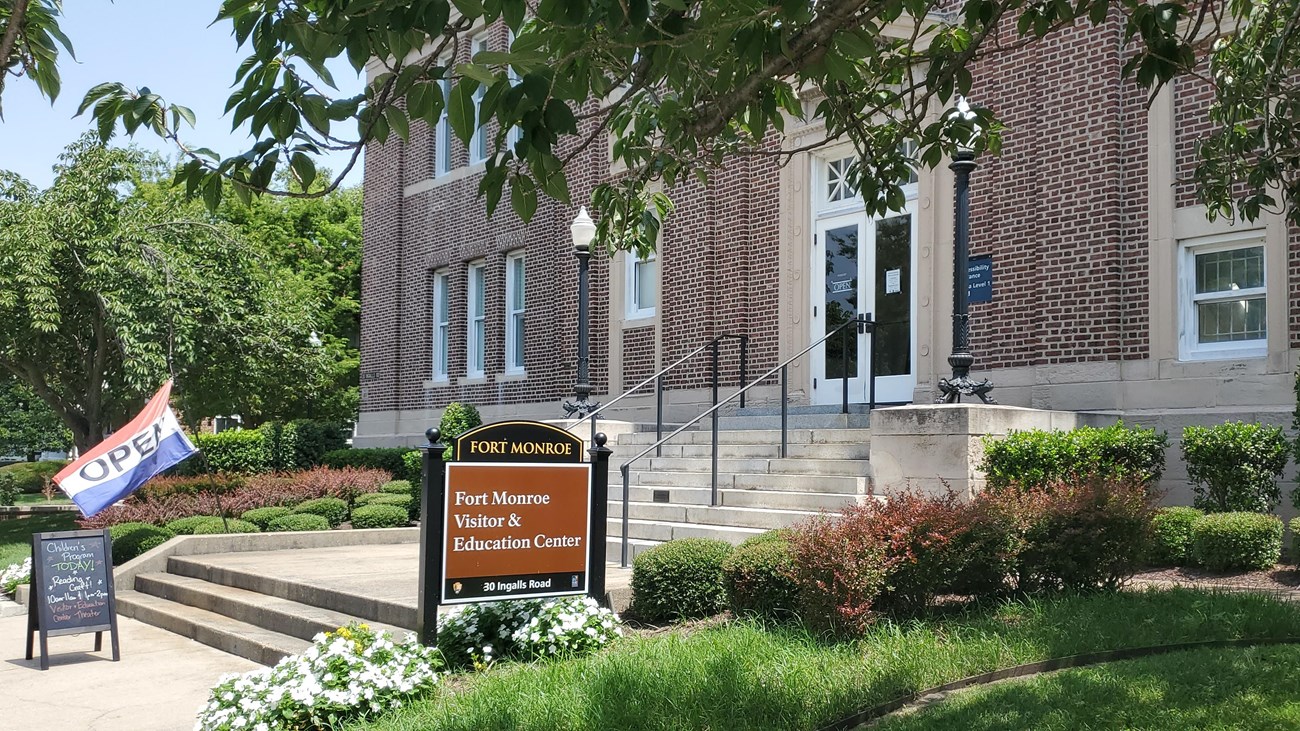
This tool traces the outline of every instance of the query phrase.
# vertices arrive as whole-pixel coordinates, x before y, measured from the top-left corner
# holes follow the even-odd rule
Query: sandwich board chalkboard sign
[[[34,634],[40,633],[41,670],[49,668],[48,637],[95,632],[95,651],[102,650],[102,632],[110,631],[113,661],[120,659],[109,531],[105,529],[40,533],[32,534],[33,555],[26,652],[26,659],[32,659]]]

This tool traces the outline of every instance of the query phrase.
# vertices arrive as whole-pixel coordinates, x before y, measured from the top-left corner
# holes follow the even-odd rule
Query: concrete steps
[[[846,415],[826,406],[792,412],[787,421],[785,458],[780,457],[781,430],[778,410],[751,410],[719,419],[717,470],[718,506],[712,506],[712,429],[708,420],[682,433],[653,453],[634,461],[629,468],[629,554],[634,555],[664,541],[688,537],[710,537],[737,543],[759,532],[793,525],[823,511],[836,511],[872,498],[869,414],[859,408]],[[655,443],[655,432],[620,433],[611,459],[608,558],[617,561],[622,538],[623,488],[617,467]]]
[[[312,643],[308,641],[234,619],[221,614],[133,590],[116,593],[117,610],[122,614],[264,665],[273,665],[286,655],[302,653]]]
[[[248,571],[238,571],[212,564],[204,555],[168,558],[166,572],[137,574],[133,589],[118,593],[117,603],[120,613],[262,664],[272,665],[287,655],[303,652],[317,633],[331,631],[349,623],[366,621],[376,630],[402,635],[405,627],[414,627],[414,611],[405,606],[331,589],[278,579]]]

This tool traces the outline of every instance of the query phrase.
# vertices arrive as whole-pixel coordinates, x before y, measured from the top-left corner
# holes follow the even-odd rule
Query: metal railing
[[[751,382],[745,384],[737,391],[719,402],[716,377],[713,383],[713,406],[665,436],[660,436],[656,442],[620,465],[623,486],[622,509],[621,567],[628,567],[629,538],[630,466],[653,451],[660,455],[662,445],[708,416],[712,416],[711,461],[711,507],[719,505],[719,490],[717,485],[718,445],[718,411],[733,399],[740,398],[740,407],[744,408],[744,396],[747,391],[765,381],[777,372],[781,372],[781,444],[780,457],[785,459],[787,451],[788,398],[788,366],[837,334],[842,336],[841,372],[844,376],[841,413],[848,414],[848,367],[849,345],[852,341],[850,328],[856,329],[858,334],[873,335],[875,324],[871,319],[871,313],[864,313],[844,322],[802,350],[766,372]],[[869,408],[875,410],[875,342],[870,346]],[[714,349],[715,364],[717,357],[715,344]]]
[[[710,381],[716,403],[720,377],[720,355],[719,348],[721,341],[728,339],[739,340],[738,371],[738,382],[743,385],[747,377],[748,334],[723,333],[713,337],[681,358],[630,388],[617,397],[601,405],[589,414],[573,424],[570,430],[574,430],[585,420],[590,420],[590,441],[594,444],[597,428],[596,417],[615,404],[632,395],[652,382],[655,382],[656,408],[656,439],[662,438],[663,424],[663,398],[665,379],[669,373],[706,350],[711,349]],[[744,403],[743,395],[740,404],[743,409]]]

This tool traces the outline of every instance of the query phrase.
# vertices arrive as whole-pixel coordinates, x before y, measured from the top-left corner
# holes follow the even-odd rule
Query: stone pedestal
[[[909,490],[932,494],[943,493],[949,486],[964,500],[984,488],[985,476],[978,466],[983,458],[982,438],[988,435],[1002,436],[1012,431],[1035,429],[1067,430],[1080,426],[1105,426],[1116,420],[1111,416],[1064,411],[1050,411],[1010,406],[975,404],[926,404],[877,409],[871,413],[871,441],[870,452],[875,494],[882,495]]]

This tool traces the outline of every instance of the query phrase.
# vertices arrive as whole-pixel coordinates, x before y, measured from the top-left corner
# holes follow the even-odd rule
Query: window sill
[[[462,386],[467,385],[479,385],[487,383],[487,377],[483,374],[478,374],[459,378],[456,384]]]
[[[477,174],[484,172],[486,168],[486,162],[480,162],[470,165],[456,168],[446,173],[422,180],[404,187],[404,197],[411,197]]]
[[[658,324],[657,312],[652,311],[647,314],[627,314],[622,322],[623,329],[633,329],[654,326]]]
[[[1267,344],[1255,346],[1216,350],[1189,350],[1185,349],[1180,354],[1179,361],[1186,362],[1220,361],[1231,360],[1265,359],[1268,355]]]
[[[445,377],[440,378],[425,380],[422,384],[423,389],[428,390],[444,388],[451,386],[451,380]]]
[[[528,376],[526,371],[508,371],[508,372],[497,374],[495,378],[496,382],[506,382],[526,380]]]

